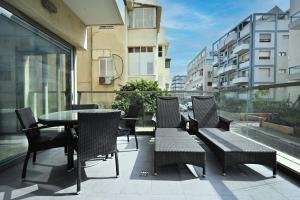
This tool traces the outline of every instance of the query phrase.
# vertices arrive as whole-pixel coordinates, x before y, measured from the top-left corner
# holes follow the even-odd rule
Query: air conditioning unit
[[[106,76],[102,77],[99,77],[99,84],[102,85],[109,85],[113,83],[113,77],[111,76]]]

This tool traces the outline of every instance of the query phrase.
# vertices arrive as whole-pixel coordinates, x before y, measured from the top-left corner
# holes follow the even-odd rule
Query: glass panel
[[[0,15],[0,70],[1,74],[0,79],[0,150],[0,163],[6,162],[17,155],[26,152],[27,148],[27,142],[26,138],[20,131],[20,126],[15,114],[15,108],[31,107],[36,117],[45,113],[64,110],[66,106],[66,93],[68,96],[71,92],[65,90],[71,86],[67,84],[67,75],[70,76],[71,48],[61,44],[54,39],[10,13],[10,15]]]
[[[143,8],[135,8],[134,11],[134,28],[143,28]]]

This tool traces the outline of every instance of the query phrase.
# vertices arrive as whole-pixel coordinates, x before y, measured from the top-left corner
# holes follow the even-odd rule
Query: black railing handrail
[[[124,94],[143,93],[170,93],[168,94],[177,93],[192,93],[194,94],[198,92],[199,94],[206,93],[215,93],[215,91],[210,92],[197,90],[186,90],[166,91],[123,91],[112,90],[108,91],[77,91],[78,94],[102,94],[109,93]],[[220,92],[225,91],[238,91],[257,90],[263,90],[277,88],[292,87],[296,86],[300,86],[300,81],[298,82],[291,82],[274,84],[262,85],[249,87],[241,88],[225,88],[220,91]]]

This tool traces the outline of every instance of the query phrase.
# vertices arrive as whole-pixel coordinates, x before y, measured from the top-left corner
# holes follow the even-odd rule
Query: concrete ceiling
[[[120,13],[120,10],[115,0],[63,0],[66,5],[87,25],[113,25],[124,24],[123,20]]]

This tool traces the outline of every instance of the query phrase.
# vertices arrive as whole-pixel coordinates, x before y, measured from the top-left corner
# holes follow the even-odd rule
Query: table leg
[[[67,155],[68,159],[67,168],[68,171],[72,170],[74,167],[74,146],[71,135],[71,131],[70,126],[65,126],[65,131],[68,135],[69,139],[68,137],[68,144]]]

